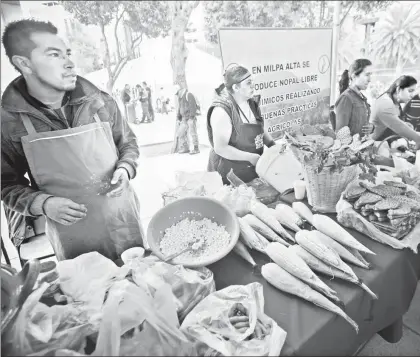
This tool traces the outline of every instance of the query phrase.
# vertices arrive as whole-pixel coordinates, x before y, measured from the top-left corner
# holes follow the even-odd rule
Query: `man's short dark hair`
[[[20,72],[19,70],[12,61],[12,57],[16,55],[30,57],[31,53],[36,46],[34,42],[30,39],[33,33],[45,33],[58,34],[58,29],[50,22],[40,21],[32,19],[25,19],[11,22],[6,26],[2,36],[2,42],[5,49],[5,52],[14,68]]]

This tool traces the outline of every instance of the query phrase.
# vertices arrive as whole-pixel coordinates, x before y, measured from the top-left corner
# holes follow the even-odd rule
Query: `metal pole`
[[[340,19],[341,5],[341,1],[336,1],[335,3],[333,21],[332,53],[331,74],[331,88],[330,105],[334,105],[336,100],[337,90],[336,80],[338,56],[338,43],[340,31]]]

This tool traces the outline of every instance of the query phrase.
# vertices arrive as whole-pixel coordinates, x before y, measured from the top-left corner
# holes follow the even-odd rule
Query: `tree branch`
[[[118,64],[115,68],[113,72],[113,78],[114,84],[116,80],[124,67],[128,61],[129,56],[125,56]]]
[[[133,51],[135,47],[137,47],[142,41],[143,37],[143,33],[142,32],[139,36],[132,40],[132,44],[130,50]],[[139,41],[138,42],[138,43],[135,42]]]
[[[118,10],[120,9],[117,9],[117,17],[116,22],[114,28],[114,35],[116,43],[117,49],[117,56],[118,60],[121,60],[120,43],[118,36],[118,27],[121,20],[126,10],[124,7],[123,10],[119,16],[118,15]]]
[[[340,25],[339,26],[341,27],[350,11],[354,4],[354,2],[351,2],[348,9],[347,10],[340,22]]]

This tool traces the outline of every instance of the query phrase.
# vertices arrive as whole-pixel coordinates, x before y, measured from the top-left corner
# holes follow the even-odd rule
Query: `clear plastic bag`
[[[185,317],[199,302],[211,293],[215,291],[215,285],[212,272],[205,267],[197,269],[189,269],[179,265],[173,265],[160,261],[156,256],[150,256],[143,259],[138,259],[130,263],[133,281],[151,296],[153,296],[154,292],[166,284],[170,286],[175,300],[179,321],[183,321]]]
[[[241,185],[238,187],[233,187],[224,185],[214,194],[213,198],[225,204],[233,210],[237,216],[242,217],[249,213],[250,213],[250,204],[253,199],[256,199],[256,195],[252,188],[245,185]]]
[[[344,226],[350,228],[354,229],[368,237],[376,241],[389,246],[395,249],[399,249],[410,248],[416,255],[418,245],[420,242],[420,223],[417,224],[409,234],[400,240],[394,238],[375,227],[371,222],[355,211],[350,203],[345,200],[342,194],[340,199],[336,206],[337,214],[337,221]]]
[[[28,297],[23,306],[10,330],[5,333],[2,337],[2,353],[9,356],[40,356],[51,355],[52,352],[58,349],[67,348],[82,353],[86,343],[86,337],[97,331],[97,322],[95,314],[88,310],[80,306],[74,304],[60,305],[49,307],[39,302],[42,295],[50,284],[44,283]]]
[[[61,261],[57,264],[57,269],[59,276],[60,287],[63,293],[78,302],[82,302],[93,309],[100,310],[102,306],[107,289],[112,285],[114,281],[124,279],[130,269],[126,268],[120,268],[111,260],[96,252],[91,252],[78,256],[77,258]]]
[[[166,285],[159,288],[153,298],[145,294],[143,290],[134,284],[125,280],[116,282],[109,291],[107,299],[104,305],[102,322],[100,327],[95,351],[91,356],[163,356],[167,355],[180,356],[197,356],[195,344],[183,333],[178,328],[178,321],[176,315],[176,308],[171,296],[170,287]]]
[[[198,304],[185,319],[181,326],[181,330],[186,332],[212,349],[225,356],[279,356],[286,338],[287,333],[277,325],[273,319],[264,314],[264,305],[263,288],[260,283],[252,283],[245,286],[241,285],[231,286],[211,294]],[[246,310],[249,317],[249,327],[242,333],[232,325],[230,321],[232,310],[236,308],[240,304]],[[269,326],[269,333],[261,339],[254,338],[248,339],[254,333],[258,319],[266,326]]]

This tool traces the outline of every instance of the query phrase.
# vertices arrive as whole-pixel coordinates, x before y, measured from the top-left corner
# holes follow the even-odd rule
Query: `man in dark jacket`
[[[184,153],[188,153],[192,155],[200,153],[197,129],[197,103],[193,94],[189,92],[186,88],[181,88],[179,85],[175,86],[176,95],[178,99],[177,119],[179,123],[176,128],[176,141],[173,152]],[[193,150],[190,151],[188,141],[188,133],[192,140]]]
[[[135,135],[123,118],[114,99],[85,79],[76,75],[70,50],[57,34],[57,30],[52,23],[32,20],[22,20],[7,24],[2,39],[6,54],[15,68],[22,74],[9,84],[2,97],[1,120],[1,195],[6,211],[13,241],[20,242],[25,238],[25,223],[44,215],[47,221],[46,233],[59,260],[70,259],[87,252],[96,251],[115,261],[125,249],[142,245],[143,230],[140,223],[138,199],[129,182],[136,174],[139,149]]]
[[[153,122],[155,118],[155,117],[152,100],[152,92],[150,87],[144,80],[143,85],[143,87],[145,90],[147,94],[148,98],[148,111],[150,116],[150,120]]]

